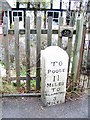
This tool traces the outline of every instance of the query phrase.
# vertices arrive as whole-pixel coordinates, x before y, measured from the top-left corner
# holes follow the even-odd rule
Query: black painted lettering
[[[64,82],[62,82],[62,85],[64,85]]]
[[[63,66],[61,65],[63,64],[61,60],[59,63],[59,66]]]
[[[54,87],[54,84],[52,82],[52,87]]]
[[[47,83],[47,87],[51,87],[51,83]]]
[[[59,92],[59,94],[64,94],[66,92]]]
[[[47,101],[47,105],[50,105],[51,104],[50,100],[48,103]]]
[[[56,73],[58,73],[58,70],[56,70]]]
[[[47,94],[47,96],[51,96],[51,94]]]
[[[55,73],[55,70],[52,70],[52,73]]]
[[[57,81],[59,81],[59,74],[57,77]]]
[[[59,72],[61,72],[61,69],[59,69]]]
[[[53,73],[65,72],[65,69],[61,69],[51,70],[49,69],[47,73],[50,74],[48,73],[52,73],[55,74]]]
[[[59,93],[55,93],[52,95],[57,95]]]
[[[64,85],[64,82],[60,82],[59,81],[58,86]]]
[[[50,71],[52,70],[48,70],[48,73],[52,72]]]
[[[58,86],[56,82],[54,84],[55,87]]]
[[[60,88],[57,88],[57,91],[60,91]]]
[[[50,89],[54,91],[52,92],[54,92],[56,88],[55,88]]]
[[[57,103],[53,102],[53,106],[54,105]]]
[[[59,86],[61,86],[61,82],[59,82]]]
[[[57,62],[52,62],[50,63],[54,65],[52,66],[55,66],[55,63]]]
[[[54,102],[56,99],[56,97],[54,97],[53,100]]]
[[[55,81],[55,75],[53,78],[53,81]]]
[[[57,104],[59,104],[59,100],[58,99]]]

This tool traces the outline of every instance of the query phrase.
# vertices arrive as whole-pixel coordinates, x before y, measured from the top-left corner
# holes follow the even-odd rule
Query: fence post
[[[5,58],[6,72],[6,79],[10,84],[10,64],[9,61],[10,63],[9,58],[9,46],[8,35],[7,37],[8,33],[8,18],[7,17],[3,17],[3,38],[4,42],[3,40],[5,52]]]
[[[77,81],[77,75],[79,62],[80,56],[80,51],[82,40],[83,26],[83,18],[84,17],[80,18],[77,20],[76,31],[75,45],[74,48],[73,58],[72,71],[72,77],[74,82],[76,83]]]
[[[60,26],[64,25],[63,24],[63,18],[62,15],[59,19],[59,23],[58,32],[58,46],[61,47],[62,45],[62,37],[60,35]]]
[[[73,33],[72,36],[68,38],[68,41],[67,52],[69,56],[68,69],[68,75],[70,70],[70,65],[72,52],[72,43]],[[74,25],[73,19],[74,21],[74,17],[73,16],[70,20],[70,27],[72,27],[72,30]]]
[[[40,80],[41,82],[40,75],[40,63],[41,49],[41,17],[37,17],[37,23],[36,27],[37,31],[37,41],[36,46],[37,44],[36,51],[36,90],[39,91],[40,89]]]
[[[15,57],[16,71],[16,77],[17,87],[19,91],[20,85],[20,69],[19,56],[19,17],[14,17],[14,24],[15,38]]]
[[[25,27],[26,31],[26,41],[25,39],[26,45],[26,83],[28,93],[30,90],[30,17],[28,15],[26,18],[26,29]]]
[[[77,79],[81,78],[80,77],[81,69],[83,58],[84,47],[85,43],[86,31],[86,25],[84,23],[83,28],[83,34],[82,32],[83,36],[82,34],[82,39],[80,51],[80,55],[78,67],[77,75]]]
[[[48,28],[47,41],[47,46],[51,46],[52,38],[52,17],[48,17]]]
[[[69,36],[68,41],[67,52],[69,56],[68,69],[68,75],[70,70],[70,65],[72,52],[72,37],[74,36],[70,37]]]
[[[72,28],[75,24],[75,13],[72,13],[72,16],[70,20],[70,25]]]

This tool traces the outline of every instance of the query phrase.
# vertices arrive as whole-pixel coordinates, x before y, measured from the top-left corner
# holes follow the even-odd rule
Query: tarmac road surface
[[[40,97],[17,97],[9,98],[11,97],[7,98],[2,98],[2,118],[88,118],[88,97],[89,96],[85,95],[84,96],[80,98],[77,100],[73,101],[69,101],[65,103],[62,104],[49,107],[43,107],[43,105],[41,101]]]

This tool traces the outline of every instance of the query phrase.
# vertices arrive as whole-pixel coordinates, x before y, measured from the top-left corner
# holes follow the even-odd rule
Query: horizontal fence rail
[[[33,29],[30,29],[30,34],[37,34],[37,30]],[[46,30],[44,29],[42,29],[41,32],[41,34],[47,34],[48,32],[47,28]],[[25,29],[19,29],[19,34],[25,34]],[[58,34],[58,30],[53,30],[52,28],[52,34]],[[8,30],[8,34],[12,34],[13,35],[14,34],[14,30]],[[76,30],[75,31],[74,29],[73,34],[76,34]]]

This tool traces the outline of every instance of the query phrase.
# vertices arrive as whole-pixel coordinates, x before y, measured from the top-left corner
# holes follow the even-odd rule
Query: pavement
[[[2,118],[88,118],[88,97],[87,95],[83,95],[85,96],[81,97],[77,100],[72,101],[68,101],[62,104],[57,105],[48,107],[43,107],[43,105],[41,101],[41,98],[39,97],[6,97],[2,98]]]

